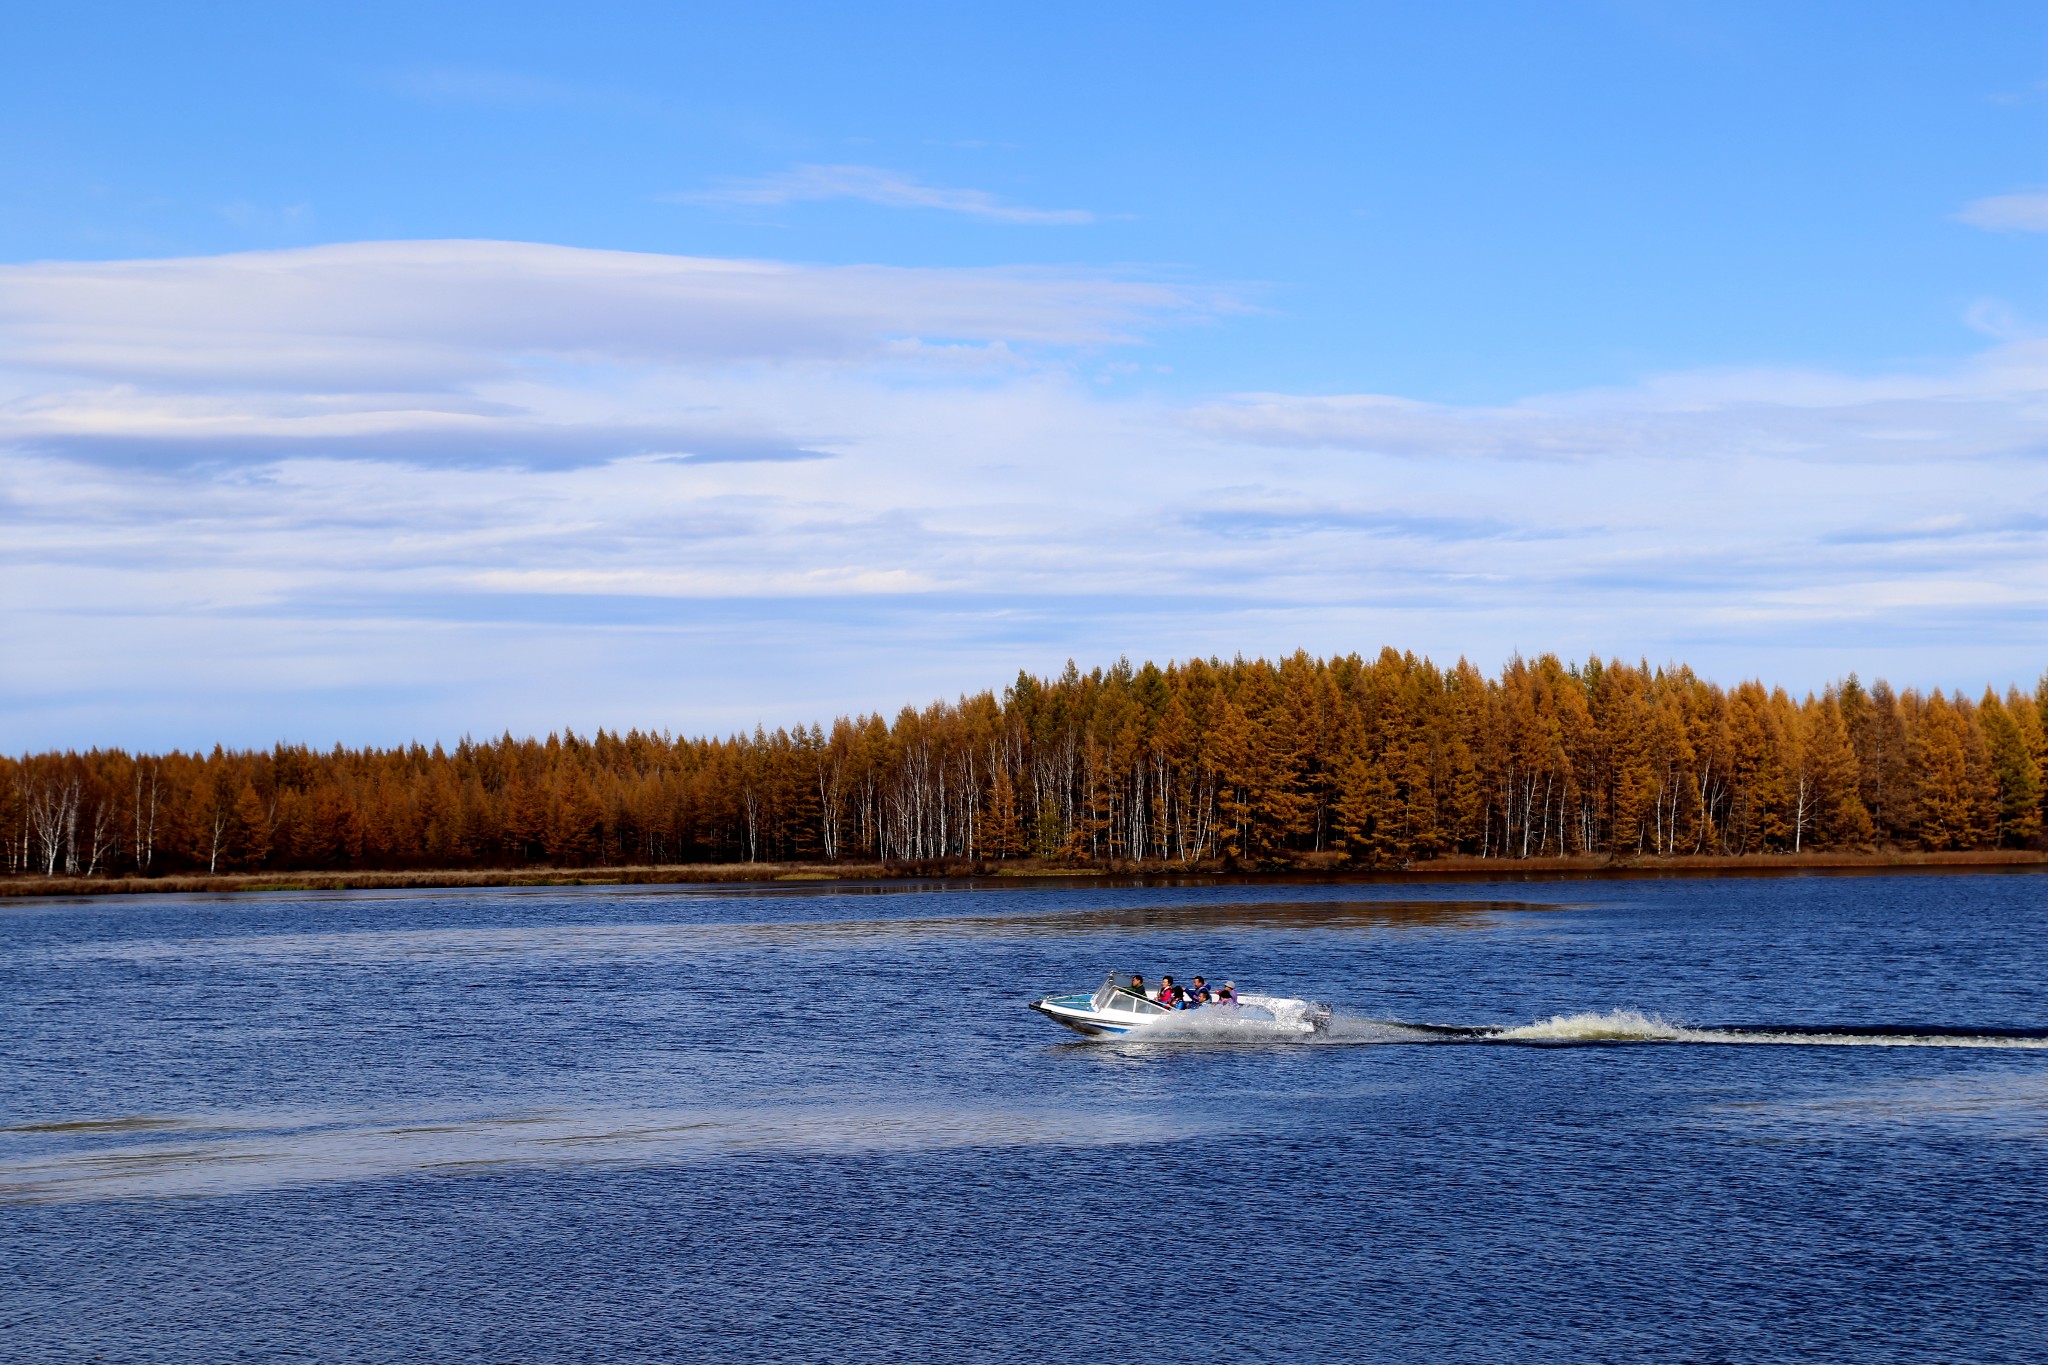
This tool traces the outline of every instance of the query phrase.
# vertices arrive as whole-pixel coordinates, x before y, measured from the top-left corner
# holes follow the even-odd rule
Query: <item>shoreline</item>
[[[912,880],[939,880],[989,884],[1039,880],[1107,881],[1125,884],[1331,883],[1397,883],[1882,873],[1895,872],[2048,870],[2048,850],[1869,850],[1734,856],[1686,855],[1664,858],[1553,857],[1520,859],[1449,857],[1397,868],[1359,869],[1328,858],[1271,867],[1235,867],[1221,864],[1127,863],[1080,864],[1033,860],[695,864],[577,868],[447,869],[329,872],[170,874],[150,877],[0,876],[0,900],[152,894],[244,894],[288,892],[625,885],[849,885]]]

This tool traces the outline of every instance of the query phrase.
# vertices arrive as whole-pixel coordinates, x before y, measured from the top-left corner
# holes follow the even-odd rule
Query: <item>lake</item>
[[[2043,1361],[2048,1337],[2048,876],[1949,874],[1396,885],[1031,883],[585,888],[0,902],[0,1360],[995,1361]],[[1093,989],[1108,971],[1207,976],[1331,1007],[1329,1027],[1300,1040],[1199,1029],[1155,1041],[1085,1041],[1024,1007],[1042,993]]]

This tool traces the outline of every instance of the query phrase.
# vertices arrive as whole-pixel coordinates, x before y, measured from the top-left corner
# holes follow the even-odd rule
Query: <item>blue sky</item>
[[[1714,675],[1814,687],[1852,668],[1930,687],[2033,681],[2048,662],[2047,344],[2048,18],[2036,5],[1614,3],[1420,6],[588,6],[49,6],[12,14],[0,68],[0,552],[0,744],[389,741],[602,724],[723,730],[926,700],[1076,659],[1408,647],[1494,666],[1513,649],[1688,659]]]

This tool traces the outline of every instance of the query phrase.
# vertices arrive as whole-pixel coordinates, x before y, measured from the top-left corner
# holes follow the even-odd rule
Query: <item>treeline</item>
[[[1751,681],[1727,690],[1680,668],[1515,659],[1495,677],[1386,650],[1377,658],[1204,661],[1066,673],[919,709],[709,740],[635,731],[378,749],[49,753],[0,760],[0,819],[7,872],[99,876],[183,871],[392,869],[719,862],[1040,858],[1119,862],[1281,864],[1311,853],[1373,867],[1455,853],[1488,858],[1770,853],[1883,844],[1938,849],[2039,846],[2048,755],[2048,688],[1977,699],[1846,682],[1800,701]]]

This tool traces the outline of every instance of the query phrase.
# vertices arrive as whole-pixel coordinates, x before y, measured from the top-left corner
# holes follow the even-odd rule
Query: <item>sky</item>
[[[1686,662],[1708,677],[1816,690],[1852,671],[1924,688],[2031,687],[2048,667],[2048,18],[2038,3],[1661,3],[822,5],[112,5],[10,6],[0,56],[0,749],[385,744],[602,727],[722,733],[926,703],[1077,663],[1404,649],[1494,669],[1516,653]]]

